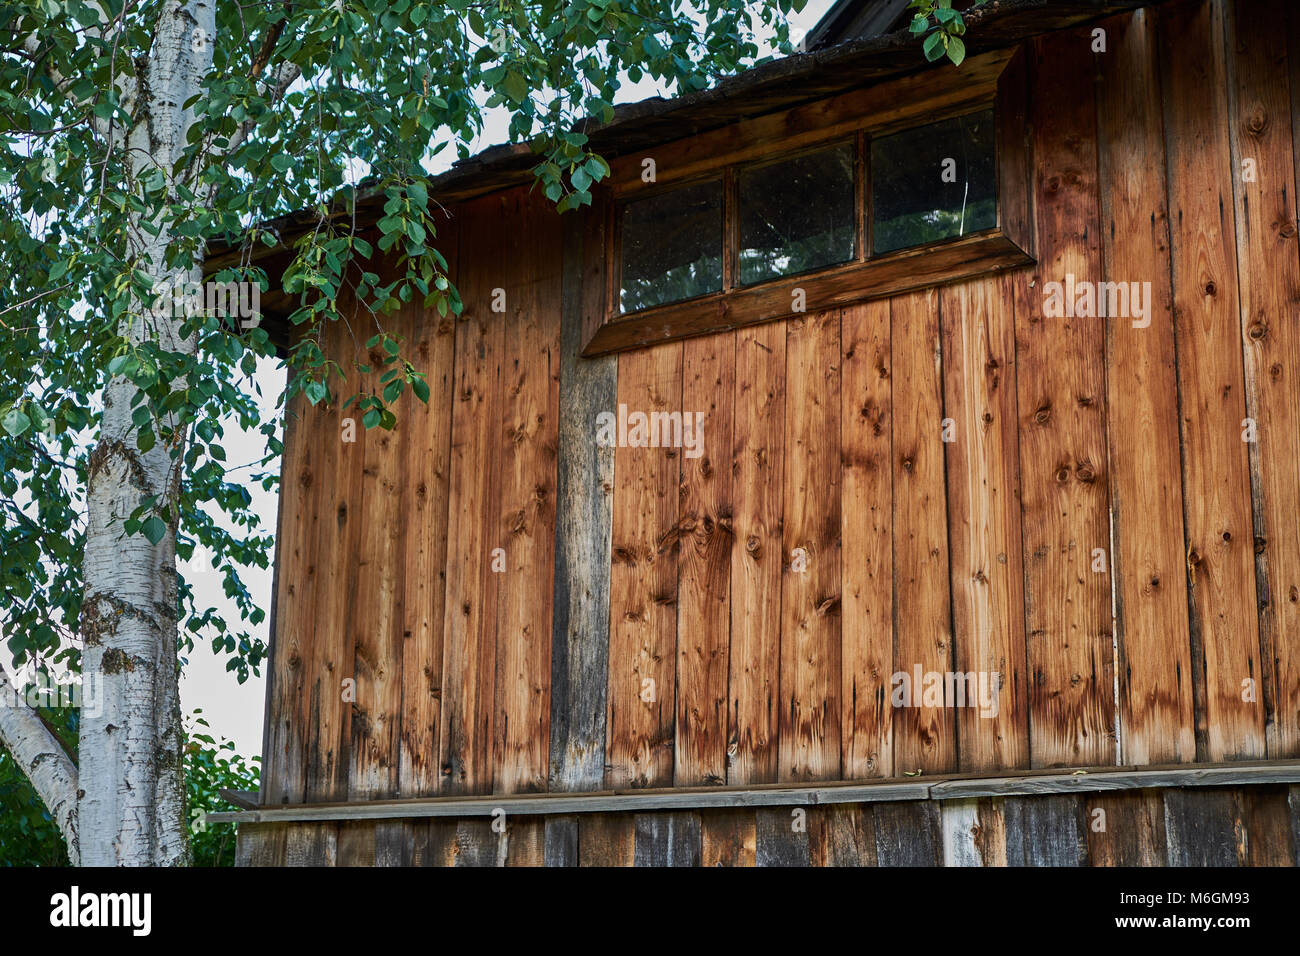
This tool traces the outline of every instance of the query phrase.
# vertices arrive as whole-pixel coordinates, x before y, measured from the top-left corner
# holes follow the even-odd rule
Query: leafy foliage
[[[965,41],[961,38],[966,34],[966,24],[961,12],[953,8],[952,0],[911,0],[908,7],[914,11],[909,29],[912,34],[924,37],[923,50],[926,57],[931,63],[946,56],[954,65],[960,65],[966,57]],[[983,5],[988,0],[975,0],[967,6],[967,11]]]
[[[211,65],[189,106],[183,151],[168,164],[131,161],[146,104],[136,82],[165,6],[121,0],[2,4],[0,14],[15,40],[0,52],[0,330],[0,558],[4,635],[18,664],[34,659],[77,668],[87,483],[106,382],[115,378],[134,383],[132,443],[142,452],[162,444],[176,457],[182,486],[174,500],[142,495],[121,531],[159,541],[174,529],[182,562],[198,547],[211,554],[242,619],[228,622],[212,608],[199,607],[180,567],[179,610],[187,643],[202,638],[229,655],[239,680],[258,670],[267,650],[249,631],[264,618],[243,584],[240,568],[268,566],[273,537],[250,509],[249,484],[275,488],[280,423],[258,414],[254,369],[274,352],[266,332],[200,309],[184,317],[180,335],[198,342],[195,349],[137,334],[164,281],[203,261],[208,240],[229,236],[240,256],[214,279],[265,283],[265,274],[247,264],[255,246],[279,241],[263,223],[305,209],[316,221],[294,248],[284,287],[299,299],[288,393],[355,406],[367,427],[394,427],[391,406],[408,387],[426,397],[424,375],[385,327],[385,315],[415,299],[444,315],[462,308],[439,247],[430,174],[436,155],[449,147],[464,158],[492,108],[508,110],[510,139],[533,147],[539,187],[563,210],[591,203],[591,186],[609,174],[606,162],[588,149],[582,118],[609,119],[618,85],[650,76],[683,93],[698,90],[757,58],[759,31],[789,45],[784,15],[803,1],[708,0],[692,8],[667,0],[518,0],[216,2],[215,33],[190,29],[192,50],[210,51]],[[326,360],[319,346],[324,323],[347,321],[357,344],[356,367],[377,347],[388,368],[378,394],[335,395],[349,369]],[[247,472],[226,461],[223,421],[265,435],[266,455]],[[377,236],[362,237],[353,218],[358,197],[383,197]],[[139,251],[148,239],[165,240],[165,275]],[[381,252],[395,256],[397,271],[382,278],[371,264]]]

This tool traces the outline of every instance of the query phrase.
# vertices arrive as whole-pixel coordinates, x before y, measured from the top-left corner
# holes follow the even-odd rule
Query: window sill
[[[946,284],[1032,263],[1035,258],[998,228],[945,243],[915,248],[802,275],[769,281],[758,286],[716,293],[619,316],[598,327],[580,354],[590,357],[772,321],[782,320],[920,289]],[[797,311],[793,308],[797,289],[804,292],[804,308]]]

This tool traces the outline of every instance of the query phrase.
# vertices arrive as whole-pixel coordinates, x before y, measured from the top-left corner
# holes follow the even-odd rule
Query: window
[[[846,305],[1032,262],[1031,165],[1024,121],[1026,86],[1023,52],[1001,51],[966,61],[962,67],[931,72],[736,123],[658,148],[652,165],[658,173],[643,179],[646,158],[632,154],[616,158],[599,204],[603,209],[606,276],[603,308],[596,302],[586,326],[584,356]]]
[[[620,309],[625,313],[718,291],[722,288],[722,198],[721,181],[715,181],[677,188],[640,200],[629,202],[622,208]]]
[[[877,254],[937,242],[993,228],[997,222],[993,111],[987,110],[873,139],[871,143],[872,200],[871,205],[873,251]]]
[[[848,261],[855,257],[855,144],[849,143],[742,170],[738,174],[739,284],[748,285],[779,276],[797,274]]]

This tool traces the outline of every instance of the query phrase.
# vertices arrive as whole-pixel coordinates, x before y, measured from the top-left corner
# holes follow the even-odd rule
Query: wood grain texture
[[[777,868],[806,867],[810,865],[809,808],[760,808],[755,811],[756,839],[755,866]]]
[[[606,775],[607,786],[664,787],[672,783],[674,730],[678,557],[678,486],[680,449],[653,447],[618,447],[615,459],[616,496],[614,504],[610,582],[610,637]],[[675,343],[619,357],[618,399],[632,414],[680,411],[682,372],[682,344]]]
[[[499,274],[483,268],[466,269],[458,287],[465,307],[455,326],[455,381],[450,462],[450,509],[448,532],[441,719],[439,740],[441,791],[451,793],[482,793],[491,791],[495,706],[497,589],[502,576],[492,572],[492,549],[501,546],[496,537],[502,449],[501,370],[505,357],[503,314],[492,311],[495,289],[506,289]],[[499,219],[506,215],[508,196],[489,196],[464,207],[459,252],[460,263],[502,262],[504,235]]]
[[[615,449],[595,442],[597,415],[617,410],[617,358],[583,359],[578,356],[585,324],[603,308],[603,215],[583,211],[565,216],[560,360],[559,435],[551,694],[549,790],[593,790],[602,787],[604,775],[610,614],[609,591]]]
[[[877,804],[872,808],[878,865],[884,867],[911,866],[942,866],[943,843],[938,804],[927,801],[914,802]]]
[[[839,397],[840,329],[838,311],[807,316],[789,323],[786,344],[786,403],[784,492],[779,773],[782,780],[824,780],[840,776],[840,500]]]
[[[579,838],[579,865],[586,867],[626,867],[634,865],[636,848],[636,817],[632,814],[615,814],[582,817]]]
[[[752,867],[756,865],[756,830],[755,813],[752,809],[701,812],[701,865],[705,867]]]
[[[868,867],[877,865],[877,852],[875,836],[875,818],[870,805],[858,804],[836,804],[812,809],[809,815],[810,839],[810,863],[814,866],[841,867]]]
[[[1109,553],[1110,541],[1105,425],[1104,326],[1100,318],[1045,316],[1047,284],[1097,280],[1100,275],[1095,103],[1092,95],[1090,39],[1086,32],[1057,33],[1034,41],[1030,67],[1038,249],[1038,268],[1017,283],[1017,378],[1020,431],[1031,754],[1032,767],[1113,763],[1115,751],[1111,588],[1108,559],[1104,570],[1094,571],[1094,552]]]
[[[319,531],[319,495],[324,473],[318,435],[323,431],[325,411],[314,409],[302,393],[289,400],[285,413],[279,509],[277,523],[275,601],[270,623],[271,642],[267,684],[260,800],[263,805],[303,802],[306,773],[306,735],[309,730],[309,717],[300,704],[309,694],[306,667],[314,631],[307,626],[314,601],[316,578],[315,539]],[[260,836],[255,839],[259,845],[265,842]]]
[[[544,855],[545,865],[549,867],[570,867],[579,865],[579,832],[580,822],[578,817],[570,815],[548,817],[545,821],[544,836]]]
[[[1119,760],[1136,764],[1194,760],[1195,742],[1185,564],[1177,374],[1169,264],[1169,226],[1155,26],[1151,14],[1143,11],[1106,21],[1109,53],[1098,55],[1098,130],[1105,281],[1150,289],[1144,318],[1118,316],[1107,319],[1107,430],[1111,475],[1110,490],[1114,529],[1113,574],[1115,578],[1120,722]]]
[[[1160,791],[1141,790],[1127,793],[1098,794],[1088,798],[1085,804],[1084,824],[1086,829],[1091,866],[1165,866],[1167,861],[1163,802]]]
[[[786,326],[778,323],[736,331],[736,359],[732,477],[734,544],[731,553],[731,630],[728,720],[728,783],[737,784],[777,781],[780,708],[783,478],[785,455]]]
[[[841,526],[842,566],[841,726],[842,774],[849,779],[893,774],[893,708],[889,700],[894,648],[893,567],[892,363],[889,304],[882,302],[846,309],[841,315]]]
[[[680,457],[678,597],[677,609],[675,785],[726,784],[731,616],[730,584],[733,547],[732,432],[735,395],[736,337],[726,333],[683,343],[683,386],[681,404],[684,434],[689,419],[696,423],[690,430],[697,447],[686,447]]]
[[[686,812],[670,812],[654,814],[636,814],[635,819],[635,842],[634,865],[641,867],[698,867],[701,863],[701,835],[699,814]]]
[[[1245,831],[1240,822],[1237,801],[1230,788],[1201,789],[1168,789],[1163,795],[1168,866],[1231,867],[1241,865],[1246,857]]]
[[[436,793],[441,779],[438,766],[443,672],[443,650],[450,499],[450,466],[452,415],[455,404],[455,316],[449,311],[445,317],[430,309],[414,316],[408,346],[418,370],[426,375],[430,400],[423,404],[408,391],[398,415],[403,424],[406,509],[403,517],[404,531],[403,647],[401,668],[402,702],[398,790],[401,797]],[[456,281],[459,216],[439,224],[438,247],[448,264],[448,274]]]
[[[330,383],[335,398],[319,436],[326,465],[320,485],[318,536],[316,540],[317,593],[310,611],[313,633],[306,665],[307,698],[299,701],[301,720],[308,728],[304,800],[323,801],[346,799],[349,789],[351,721],[356,686],[343,683],[354,679],[353,627],[365,621],[369,610],[357,592],[359,569],[357,560],[364,521],[363,474],[368,436],[354,405],[344,410],[342,404],[356,393],[361,383],[357,365],[367,360],[355,336],[364,326],[354,303],[345,301],[339,306],[346,318],[333,322],[324,333],[328,340],[327,353],[336,358],[348,379]],[[345,428],[355,431],[355,442],[344,442]]]
[[[959,768],[972,771],[1026,767],[1030,762],[1021,539],[1015,348],[1015,303],[1013,279],[1001,277],[946,287],[940,293],[945,404],[944,418],[951,421],[953,441],[945,441],[948,517],[951,542],[951,581],[955,670],[977,674],[975,686],[989,688],[988,700],[968,700],[957,711]]]
[[[919,771],[936,772],[954,769],[956,763],[954,714],[941,697],[926,699],[924,675],[944,675],[952,671],[952,626],[949,573],[949,548],[942,434],[944,416],[938,293],[933,290],[901,297],[891,301],[891,341],[893,380],[893,489],[895,654],[893,672],[907,674],[908,684],[888,686],[892,701],[904,705],[894,707],[894,775]]]
[[[360,528],[360,546],[356,556],[356,607],[350,619],[349,637],[352,654],[355,699],[352,708],[350,760],[347,794],[349,801],[397,797],[403,682],[403,633],[405,618],[404,514],[410,506],[403,474],[410,409],[402,406],[404,413],[391,431],[376,426],[365,435],[360,500],[353,505]],[[396,366],[385,364],[385,352],[379,345],[368,351],[366,362],[371,371],[360,379],[367,394],[382,392],[381,376]],[[408,340],[413,316],[409,309],[387,321],[385,332]],[[362,336],[371,330],[364,327],[357,330]],[[373,865],[373,841],[368,852]]]
[[[1288,48],[1282,25],[1292,5],[1270,0],[1239,0],[1224,5],[1229,16],[1228,71],[1234,202],[1247,413],[1256,423],[1256,441],[1249,444],[1262,667],[1256,678],[1256,707],[1267,711],[1266,741],[1270,757],[1300,753],[1300,508],[1300,351],[1300,257],[1298,253],[1295,156],[1290,120],[1293,114],[1292,94],[1288,87]]]
[[[492,758],[494,792],[545,791],[548,778],[552,617],[555,563],[562,237],[560,218],[542,199],[520,192],[506,215],[510,279],[505,288],[504,340],[507,344],[500,367],[500,497],[492,514],[490,552],[504,561],[504,572],[492,574],[497,580],[495,709]]]
[[[1190,610],[1194,675],[1202,681],[1198,703],[1198,757],[1211,760],[1257,758],[1265,754],[1265,716],[1262,704],[1243,700],[1243,680],[1260,677],[1259,641],[1248,447],[1242,436],[1246,412],[1237,275],[1229,143],[1222,9],[1215,3],[1175,6],[1160,11],[1161,60],[1165,76],[1164,105],[1171,221],[1173,283],[1183,429],[1186,555],[1192,598]]]
[[[1009,866],[1032,866],[1076,867],[1087,865],[1087,842],[1084,835],[1082,818],[1083,810],[1081,798],[1070,795],[1055,795],[1039,797],[1011,797],[1003,801],[1002,810],[1005,822],[1006,859]]]

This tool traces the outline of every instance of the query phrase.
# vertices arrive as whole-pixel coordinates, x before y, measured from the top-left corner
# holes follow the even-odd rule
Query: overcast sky
[[[226,669],[227,655],[214,656],[209,645],[197,645],[181,678],[181,703],[187,715],[200,708],[215,733],[232,740],[243,754],[250,756],[261,754],[265,698],[265,665],[260,677],[252,677],[242,686]],[[238,611],[222,592],[220,576],[214,573],[191,573],[187,576],[193,580],[199,607],[216,606],[230,623],[238,620]],[[257,460],[263,448],[261,435],[242,433],[236,421],[227,421],[225,446],[230,463],[240,464]],[[274,413],[276,399],[284,385],[285,371],[276,361],[261,363],[255,377],[262,391],[263,410],[268,418]],[[508,112],[498,109],[489,115],[484,132],[475,145],[475,151],[507,140]],[[244,581],[259,606],[270,609],[272,572],[250,569],[243,571]],[[250,482],[249,491],[264,528],[275,530],[277,517],[277,498]],[[811,0],[802,12],[791,16],[792,39],[797,42],[799,30],[808,30],[831,5],[832,0]],[[615,102],[632,102],[665,92],[650,80],[622,87]],[[443,170],[454,158],[454,149],[444,149],[431,165],[436,173]],[[269,643],[269,621],[252,632]]]

